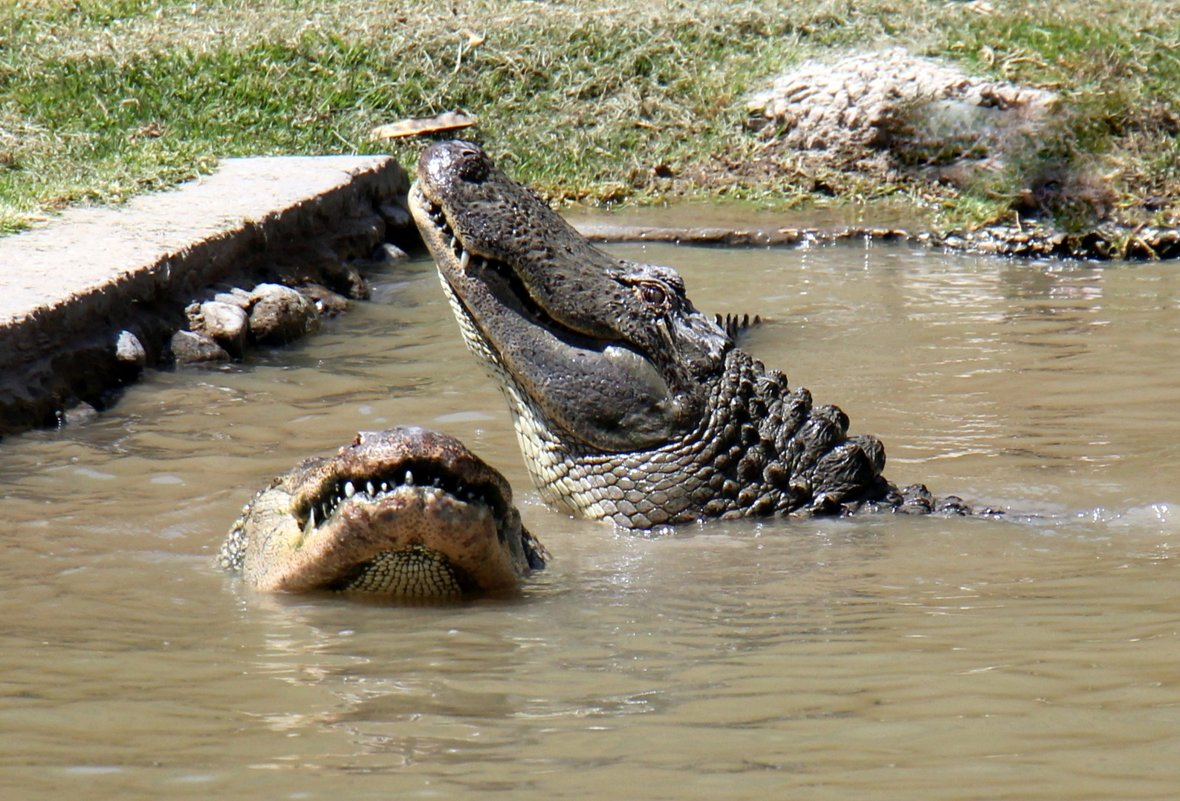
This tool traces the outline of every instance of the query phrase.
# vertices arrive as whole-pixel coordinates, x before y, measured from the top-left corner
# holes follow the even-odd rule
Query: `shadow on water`
[[[1180,691],[1173,678],[1180,651],[1174,618],[1180,423],[1164,410],[1180,408],[1180,274],[1166,265],[1044,265],[942,255],[900,247],[737,250],[619,247],[617,253],[681,267],[697,306],[709,312],[758,313],[768,320],[746,338],[748,349],[885,441],[890,478],[1045,516],[1001,521],[881,516],[851,520],[712,523],[647,538],[564,517],[544,507],[529,487],[502,398],[463,349],[430,266],[420,262],[377,281],[375,299],[290,349],[254,354],[244,365],[152,375],[112,412],[79,429],[20,435],[4,443],[6,558],[0,561],[0,677],[5,737],[0,745],[0,784],[20,798],[270,797],[761,798],[803,793],[812,798],[1171,798],[1180,779]],[[251,593],[211,564],[226,527],[256,487],[305,456],[332,451],[356,432],[402,422],[452,432],[510,478],[526,521],[556,558],[518,598],[424,607],[388,606],[330,596],[276,597]]]

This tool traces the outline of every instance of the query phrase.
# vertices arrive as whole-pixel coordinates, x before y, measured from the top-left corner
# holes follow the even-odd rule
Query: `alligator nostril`
[[[465,181],[473,183],[482,183],[489,176],[491,169],[491,161],[483,151],[478,146],[468,143],[464,143],[457,149],[455,169],[457,176]]]
[[[459,182],[481,184],[491,175],[493,165],[491,160],[478,145],[470,142],[456,140],[435,143],[427,148],[420,157],[419,172],[429,177],[428,183],[437,187]]]

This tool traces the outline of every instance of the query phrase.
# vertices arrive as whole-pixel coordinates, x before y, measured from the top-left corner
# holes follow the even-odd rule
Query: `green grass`
[[[820,197],[819,183],[846,199],[897,196],[940,201],[956,220],[981,220],[1005,214],[1005,178],[964,198],[908,184],[873,185],[856,176],[810,176],[803,170],[733,174],[709,166],[754,159],[760,143],[744,126],[744,96],[802,59],[852,49],[901,44],[979,72],[1060,91],[1068,103],[1062,136],[1046,145],[1046,156],[1112,175],[1122,209],[1150,207],[1155,221],[1177,224],[1180,175],[1180,2],[1061,0],[1057,2],[992,2],[994,14],[976,13],[968,3],[919,0],[709,2],[568,2],[328,0],[11,0],[0,9],[0,231],[14,231],[64,206],[81,202],[112,202],[209,171],[219,158],[244,154],[392,152],[409,166],[421,143],[372,143],[367,132],[385,121],[461,108],[480,117],[479,135],[516,175],[553,198],[585,201],[652,200],[666,193],[746,198],[786,206]],[[652,179],[655,165],[666,165],[678,179]]]

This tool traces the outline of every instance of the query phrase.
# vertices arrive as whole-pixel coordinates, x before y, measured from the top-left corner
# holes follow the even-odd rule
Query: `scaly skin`
[[[252,587],[266,591],[338,590],[398,598],[436,599],[513,591],[529,570],[543,568],[545,551],[522,526],[506,479],[450,436],[414,427],[401,427],[379,432],[364,432],[332,457],[312,458],[277,478],[249,502],[231,528],[218,557],[222,567],[241,574]]]
[[[693,308],[680,277],[673,269],[618,259],[594,247],[528,189],[508,179],[476,144],[442,141],[423,152],[410,196],[411,211],[431,253],[467,345],[497,378],[506,395],[529,473],[545,500],[576,515],[641,529],[711,517],[846,513],[867,507],[922,513],[936,508],[956,514],[967,511],[954,496],[937,503],[920,484],[900,490],[882,476],[885,450],[874,436],[847,436],[848,417],[834,405],[814,405],[807,389],[790,389],[783,373],[768,369],[735,346],[730,332]]]

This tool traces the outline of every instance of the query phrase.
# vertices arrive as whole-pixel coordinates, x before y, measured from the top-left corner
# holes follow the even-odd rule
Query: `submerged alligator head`
[[[250,501],[232,527],[218,557],[222,566],[243,576],[256,589],[271,591],[338,590],[401,598],[444,598],[514,590],[526,573],[544,566],[544,549],[522,526],[506,479],[451,436],[414,427],[401,427],[379,432],[363,432],[333,456],[309,459],[276,479]]]
[[[834,405],[814,405],[807,389],[790,389],[782,372],[768,369],[736,347],[729,332],[693,307],[675,270],[616,258],[594,247],[530,190],[510,180],[476,144],[456,141],[436,143],[422,154],[410,198],[411,211],[433,257],[467,345],[495,374],[507,396],[529,473],[545,499],[574,514],[636,529],[719,516],[843,513],[867,506],[927,512],[936,505],[923,486],[898,489],[881,475],[885,460],[884,447],[872,436],[847,436],[848,417]],[[959,500],[951,497],[941,507],[959,512]]]

